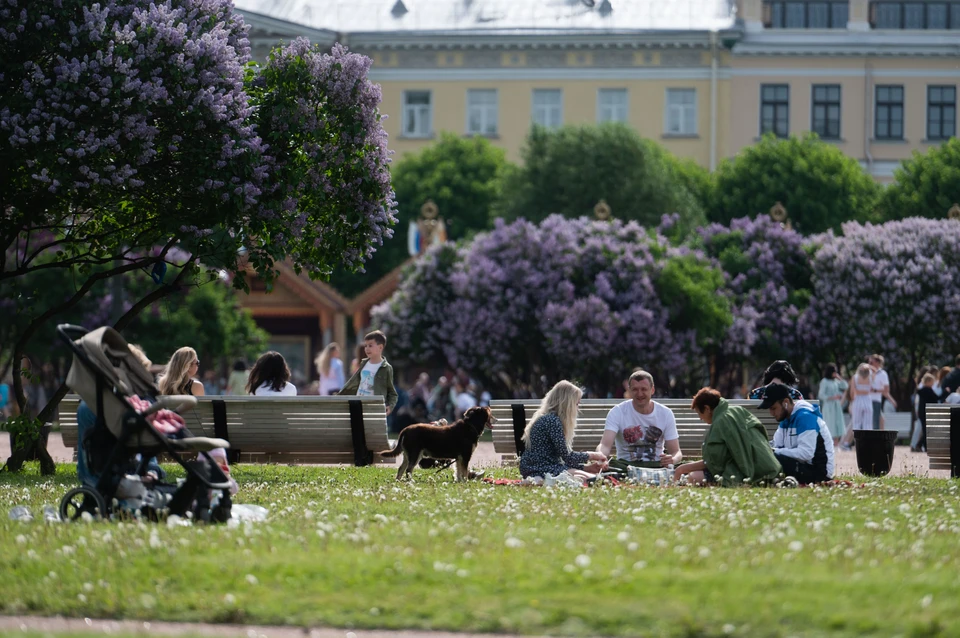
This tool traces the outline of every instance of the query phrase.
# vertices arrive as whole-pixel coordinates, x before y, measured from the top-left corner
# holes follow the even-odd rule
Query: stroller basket
[[[71,491],[60,504],[63,518],[77,518],[85,511],[98,510],[100,515],[107,516],[118,486],[131,467],[131,459],[138,454],[142,457],[136,474],[145,477],[148,458],[164,453],[186,470],[187,478],[181,487],[156,482],[158,494],[167,494],[151,503],[169,504],[170,513],[182,515],[196,502],[200,510],[193,512],[206,520],[210,519],[208,490],[221,490],[229,515],[229,491],[232,484],[208,452],[220,448],[228,448],[230,443],[221,439],[192,436],[185,428],[179,431],[176,438],[169,438],[150,423],[159,410],[182,410],[196,405],[196,398],[191,396],[160,396],[150,407],[137,411],[127,399],[134,396],[150,400],[160,394],[152,378],[132,352],[123,337],[111,327],[103,327],[90,331],[81,327],[64,324],[57,327],[59,335],[73,351],[73,361],[67,377],[67,385],[80,396],[96,416],[95,432],[101,435],[89,438],[89,442],[107,448],[98,451],[104,467],[95,487],[85,486]],[[186,461],[179,455],[190,452],[202,454],[198,461]],[[63,509],[72,504],[75,511],[65,513]]]

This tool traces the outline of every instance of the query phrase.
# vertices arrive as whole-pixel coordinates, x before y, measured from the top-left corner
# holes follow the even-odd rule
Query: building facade
[[[889,181],[900,161],[956,135],[957,84],[960,79],[960,0],[235,0],[249,25],[253,56],[262,62],[277,43],[303,36],[327,49],[338,41],[374,60],[370,77],[381,85],[385,127],[398,157],[431,144],[441,131],[485,136],[517,162],[532,122],[547,126],[622,121],[679,156],[691,158],[710,170],[769,132],[782,136],[813,131],[858,161],[879,181]],[[368,326],[370,306],[390,296],[400,278],[398,270],[350,301],[323,284],[293,281],[293,272],[282,272],[274,297],[256,289],[246,303],[306,376],[314,376],[312,357],[330,338],[348,344]]]
[[[813,131],[859,161],[879,180],[888,180],[899,161],[955,135],[957,83],[960,78],[960,0],[671,0],[355,0],[238,0],[237,5],[250,24],[254,55],[262,59],[278,41],[304,36],[326,47],[338,41],[374,59],[371,78],[381,84],[391,148],[400,156],[431,143],[440,131],[487,136],[516,162],[531,123],[553,126],[621,120],[679,156],[692,158],[711,170],[768,131],[783,136]]]

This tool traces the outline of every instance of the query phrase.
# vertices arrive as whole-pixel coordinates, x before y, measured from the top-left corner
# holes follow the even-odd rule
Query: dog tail
[[[399,436],[393,449],[379,452],[379,456],[390,458],[399,456],[402,452],[402,443],[404,432],[401,431]]]

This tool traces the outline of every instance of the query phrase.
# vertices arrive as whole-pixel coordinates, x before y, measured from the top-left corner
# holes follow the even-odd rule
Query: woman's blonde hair
[[[869,364],[865,363],[861,363],[857,369],[857,375],[862,378],[868,378],[871,372],[871,368]]]
[[[921,383],[924,385],[933,385],[937,380],[933,374],[927,373],[922,376]]]
[[[329,375],[332,360],[334,351],[339,349],[339,345],[335,342],[331,342],[325,347],[315,360],[316,365],[322,377]]]
[[[189,347],[182,347],[173,354],[158,381],[158,385],[161,395],[191,394],[191,388],[193,380],[189,375],[189,370],[191,366],[197,359],[196,351]]]
[[[578,411],[578,404],[582,396],[582,392],[580,388],[566,380],[561,380],[555,384],[542,400],[538,409],[527,423],[522,438],[525,444],[529,446],[532,427],[539,418],[547,414],[555,414],[561,421],[568,451],[572,451],[572,444],[574,436]]]

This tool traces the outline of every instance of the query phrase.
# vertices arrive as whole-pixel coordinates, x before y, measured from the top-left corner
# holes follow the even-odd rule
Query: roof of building
[[[720,31],[735,27],[735,12],[732,0],[234,0],[240,13],[248,12],[314,29],[351,34],[396,34],[521,35],[591,33],[636,33],[694,31]]]

